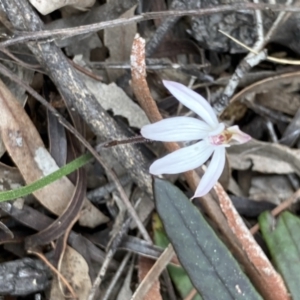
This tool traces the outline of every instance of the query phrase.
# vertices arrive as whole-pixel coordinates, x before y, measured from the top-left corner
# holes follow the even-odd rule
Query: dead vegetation
[[[279,1],[183,0],[140,0],[35,1],[1,0],[0,79],[0,200],[5,191],[27,186],[56,171],[88,151],[93,157],[85,166],[21,197],[17,194],[8,201],[0,202],[1,222],[0,294],[6,299],[144,299],[241,299],[298,299],[300,264],[298,233],[299,229],[300,161],[299,143],[300,94],[299,49],[300,3],[296,0]],[[173,116],[197,116],[168,94],[161,80],[179,81],[203,96],[213,107],[219,119],[228,126],[236,124],[253,138],[249,143],[228,147],[225,168],[218,182],[208,195],[193,200],[194,207],[184,206],[193,194],[205,170],[204,166],[181,174],[162,176],[166,181],[150,176],[149,166],[157,158],[186,146],[183,142],[150,143],[140,136],[140,129],[148,124]],[[193,227],[195,207],[204,217]],[[212,284],[198,285],[207,276]],[[201,265],[205,257],[209,262]]]

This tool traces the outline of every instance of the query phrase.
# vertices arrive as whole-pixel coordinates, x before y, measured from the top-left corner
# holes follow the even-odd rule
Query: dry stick
[[[277,63],[284,64],[300,66],[300,60],[288,59],[283,59],[270,56],[266,56],[266,60]],[[236,39],[225,32],[221,30],[218,31],[220,32],[231,39],[241,46],[251,52],[249,54],[259,55],[258,54],[260,53]]]
[[[274,217],[281,213],[283,211],[287,209],[298,200],[299,200],[300,196],[300,189],[298,189],[294,194],[279,205],[271,211],[271,215]],[[253,226],[250,230],[251,234],[255,235],[254,234],[259,230],[259,225],[257,222],[257,224]]]
[[[114,255],[118,249],[118,247],[122,241],[123,234],[127,232],[131,223],[132,219],[133,218],[128,218],[122,225],[121,229],[116,235],[112,237],[108,244],[109,249],[106,255],[106,256],[93,284],[88,296],[88,300],[92,300],[96,297],[96,293],[105,275],[109,265]],[[135,208],[137,208],[141,201],[137,201],[135,205]],[[150,243],[152,243],[151,241],[150,239]]]
[[[63,275],[53,266],[43,254],[36,251],[30,250],[26,251],[31,254],[35,255],[43,261],[52,271],[52,272],[58,276],[68,289],[70,292],[73,298],[77,299],[78,298],[72,287]]]
[[[163,60],[159,61],[152,59],[147,59],[146,62],[147,63],[146,68],[148,70],[175,69],[175,70],[182,69],[198,69],[198,70],[206,68],[210,66],[211,65],[207,63],[199,64],[182,64],[176,63],[166,62]],[[131,67],[130,63],[126,61],[125,62],[119,61],[121,62],[94,62],[87,64],[93,69],[131,69]]]
[[[215,189],[219,197],[220,206],[227,219],[229,225],[241,242],[244,252],[255,267],[258,275],[252,278],[264,298],[268,300],[290,300],[289,294],[281,277],[275,270],[273,266],[260,247],[256,242],[233,205],[227,194],[219,183],[216,183]]]
[[[183,299],[185,300],[192,300],[197,293],[196,289],[192,289],[190,293]]]
[[[49,38],[60,38],[79,35],[98,31],[107,28],[111,28],[119,26],[124,26],[133,23],[154,19],[166,17],[172,17],[195,16],[193,15],[202,16],[218,13],[243,10],[241,11],[250,10],[264,10],[277,12],[288,12],[295,13],[300,12],[300,6],[288,6],[279,4],[251,3],[238,3],[234,4],[217,6],[210,8],[176,11],[167,11],[146,13],[129,18],[122,18],[114,20],[97,23],[75,27],[62,29],[48,30],[41,30],[34,32],[18,32],[18,36],[15,37],[0,43],[0,48],[7,47],[15,44],[28,42],[29,41],[36,41]],[[5,3],[5,0],[0,0],[0,3]]]
[[[155,32],[155,33],[148,42],[145,50],[147,54],[148,57],[152,56],[157,49],[161,43],[165,36],[169,31],[177,22],[180,18],[179,16],[175,18],[173,17],[168,17],[164,20],[162,22],[159,26]],[[171,4],[171,9],[182,9],[186,8],[185,3],[184,5],[181,1],[175,0],[173,0]]]
[[[166,266],[170,261],[174,254],[174,250],[171,244],[169,244],[160,257],[155,263],[150,270],[147,275],[142,281],[133,295],[130,300],[139,300],[144,299],[145,296],[149,290],[152,286],[153,282],[155,281],[165,268]]]
[[[214,107],[218,114],[220,115],[228,105],[230,99],[234,93],[240,81],[248,71],[256,65],[257,65],[266,58],[266,52],[264,51],[256,55],[250,52],[247,55],[238,66],[235,71],[224,90],[222,95],[214,105]],[[262,16],[262,12],[258,10],[255,10],[256,22],[257,36],[257,40],[253,48],[258,51],[261,49],[264,41],[263,23]],[[258,4],[258,0],[252,1],[256,4]]]
[[[119,265],[118,269],[114,275],[114,276],[106,290],[104,295],[102,298],[102,300],[109,300],[107,299],[111,296],[110,295],[114,289],[117,282],[121,276],[125,267],[127,264],[132,255],[132,253],[128,252],[123,259],[120,265]],[[133,264],[132,265],[133,267]]]

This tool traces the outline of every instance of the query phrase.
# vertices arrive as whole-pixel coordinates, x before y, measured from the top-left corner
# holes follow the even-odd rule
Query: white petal
[[[207,123],[213,128],[214,128],[218,125],[218,121],[216,116],[211,106],[203,97],[192,90],[181,84],[176,82],[168,81],[163,80],[163,83],[170,93],[184,105],[188,108],[196,113]]]
[[[148,139],[159,141],[172,142],[187,141],[198,140],[207,137],[210,131],[210,127],[204,122],[194,118],[186,117],[172,117],[174,118],[165,119],[160,121],[153,124],[143,126],[141,130],[142,136]]]
[[[196,190],[195,195],[192,197],[201,197],[207,194],[212,188],[218,180],[222,173],[224,168],[225,162],[225,148],[221,146],[222,147],[217,147],[214,152],[213,156],[209,165]]]
[[[167,174],[175,174],[191,170],[196,168],[202,165],[211,155],[214,150],[214,148],[205,141],[201,141],[193,145],[183,148],[171,153],[164,157],[154,162],[150,167],[150,173],[154,175]]]

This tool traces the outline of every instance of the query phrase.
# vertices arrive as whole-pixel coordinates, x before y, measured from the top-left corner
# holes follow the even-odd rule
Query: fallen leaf
[[[65,6],[71,6],[75,8],[80,9],[82,10],[90,7],[94,5],[95,1],[96,0],[30,0],[30,2],[41,14],[45,15]]]
[[[25,92],[24,88],[12,81],[6,77],[0,74],[0,78],[15,97],[19,103],[23,106],[25,105],[28,96]],[[26,69],[23,67],[18,65],[18,64],[6,62],[2,62],[7,68],[16,74],[17,74],[20,79],[29,84],[31,84],[34,76],[34,71]],[[1,137],[0,139],[0,157],[4,154],[6,150],[3,143]],[[20,52],[23,52],[23,48],[18,47],[20,48]]]
[[[90,78],[86,76],[83,76],[83,80],[84,80],[87,87],[90,91],[94,95],[101,105],[105,110],[112,110],[115,115],[119,115],[123,116],[128,119],[130,125],[139,128],[150,123],[146,115],[142,109],[127,96],[125,92],[114,83],[111,83],[108,85],[105,84]]]
[[[237,170],[247,170],[249,169],[263,173],[270,174],[272,173],[277,174],[287,174],[296,172],[300,176],[300,150],[296,149],[291,149],[283,145],[273,143],[269,143],[261,142],[254,139],[245,144],[236,146],[232,146],[227,149],[227,152],[231,168]]]
[[[2,82],[0,80],[0,132],[2,139],[9,154],[20,171],[26,183],[29,184],[58,169],[54,160],[46,149],[36,129],[22,107]],[[64,210],[71,198],[74,190],[74,186],[68,178],[64,177],[41,189],[33,193],[37,200],[50,211],[59,216]],[[100,224],[108,221],[108,218],[104,215],[86,199],[79,222],[82,226],[94,227]]]
[[[89,275],[89,269],[87,264],[83,257],[76,251],[72,248],[67,246],[64,255],[60,271],[70,284],[77,295],[79,300],[86,300],[92,285]],[[60,300],[64,300],[66,299],[62,293],[60,285],[56,276],[52,281],[52,285],[50,295],[50,299]]]
[[[265,200],[278,205],[284,200],[288,198],[292,195],[294,191],[287,177],[283,175],[265,175],[261,176],[254,176],[251,181],[251,187],[249,191],[249,197],[254,200],[260,201]]]

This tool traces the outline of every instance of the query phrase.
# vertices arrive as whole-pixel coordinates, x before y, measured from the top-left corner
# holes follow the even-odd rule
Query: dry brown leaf
[[[276,95],[275,101],[277,104],[277,110],[282,109],[283,105],[287,106],[290,105],[293,107],[295,107],[299,101],[299,97],[288,97],[280,98],[282,91],[285,91],[285,95],[287,93],[293,94],[295,91],[299,91],[300,72],[292,72],[290,73],[282,74],[266,78],[248,86],[233,96],[230,102],[229,109],[233,102],[242,101],[246,97],[251,97],[251,95],[257,95],[262,94],[263,96],[258,98],[258,103],[264,105],[268,105],[274,99],[265,96],[269,93],[271,93],[271,97],[274,91],[280,90],[279,95],[279,99]],[[269,108],[275,108],[273,103]],[[289,110],[285,112],[291,112]]]
[[[261,176],[254,176],[251,181],[251,187],[249,191],[249,197],[254,200],[261,201],[268,201],[278,205],[288,198],[292,195],[294,191],[291,185],[289,180],[286,176],[280,175],[263,175]]]
[[[255,99],[255,103],[262,105],[271,109],[279,111],[290,115],[294,115],[297,110],[300,106],[300,98],[299,91],[298,87],[297,90],[293,91],[287,91],[287,89],[283,87],[281,88],[276,88],[264,93],[260,93],[256,95]]]
[[[58,169],[57,165],[46,149],[36,129],[22,107],[2,82],[0,80],[0,134],[7,150],[18,168],[27,184],[31,183],[52,172]],[[59,215],[63,212],[71,198],[74,190],[74,186],[68,178],[64,177],[41,189],[35,192],[34,195],[40,203],[53,213]],[[83,213],[80,218],[81,225],[90,227],[94,227],[100,224],[108,221],[108,218],[104,215],[86,199],[83,209]]]
[[[139,128],[149,123],[148,119],[144,111],[126,95],[126,93],[114,83],[111,83],[108,85],[105,84],[90,78],[86,76],[82,76],[83,80],[84,80],[87,87],[90,91],[94,95],[101,105],[105,110],[112,110],[115,115],[121,115],[125,117],[129,121],[130,125]]]
[[[83,10],[88,8],[94,5],[95,1],[96,0],[29,0],[32,5],[42,14],[45,15],[50,13],[65,6],[71,6],[78,9]]]
[[[138,270],[139,268],[139,274],[138,272],[140,282],[146,277],[148,273],[151,269],[155,262],[154,260],[141,256],[139,258]],[[160,283],[157,277],[154,282],[152,286],[147,293],[143,299],[144,300],[162,300],[162,298],[160,292]]]
[[[295,172],[300,176],[300,150],[291,149],[287,147],[282,145],[262,142],[252,139],[251,141],[245,144],[236,146],[229,147],[227,152],[231,167],[237,170],[245,170],[249,169],[263,173],[272,174],[270,173],[279,174],[286,174]]]
[[[28,96],[25,92],[24,88],[16,84],[8,78],[0,74],[0,78],[16,98],[19,103],[23,106],[26,102]],[[18,65],[18,64],[6,62],[2,62],[4,65],[16,74],[17,74],[19,78],[26,82],[26,83],[31,84],[34,76],[34,71],[26,69],[23,67]],[[1,139],[0,137],[0,157],[6,152],[5,148]]]
[[[60,271],[62,274],[70,284],[77,295],[79,300],[86,300],[88,296],[89,291],[92,285],[91,280],[89,276],[89,269],[87,264],[83,257],[76,251],[72,248],[67,246],[64,255]],[[57,300],[64,300],[66,299],[61,291],[61,286],[56,276],[52,281],[52,285],[50,295],[50,299]]]
[[[131,53],[131,49],[134,37],[137,31],[137,27],[136,23],[134,23],[124,26],[120,26],[112,28],[108,28],[104,30],[104,42],[105,46],[109,49],[109,53],[110,55],[106,62],[124,62],[128,61]],[[108,70],[107,71],[110,81],[113,82],[120,76],[124,74],[124,70]],[[134,16],[134,12],[137,6],[135,5],[120,16],[120,18],[129,18]],[[106,2],[115,2],[115,0],[110,0]]]

